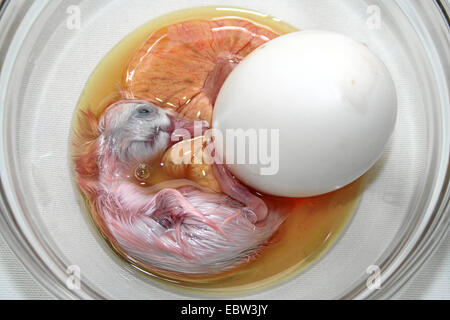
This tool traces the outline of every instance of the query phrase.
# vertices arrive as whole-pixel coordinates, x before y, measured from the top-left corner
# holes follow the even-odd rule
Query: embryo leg
[[[221,188],[223,192],[232,198],[246,205],[246,208],[243,209],[250,221],[254,223],[259,222],[265,220],[268,214],[268,208],[264,201],[260,198],[250,192],[239,180],[234,177],[225,165],[219,164],[214,164],[213,167],[215,176],[218,181]]]

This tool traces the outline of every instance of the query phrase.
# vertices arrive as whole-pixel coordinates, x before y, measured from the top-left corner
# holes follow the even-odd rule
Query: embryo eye
[[[139,109],[138,108],[138,113],[142,115],[144,115],[149,114],[153,112],[153,110],[149,108],[144,107]]]

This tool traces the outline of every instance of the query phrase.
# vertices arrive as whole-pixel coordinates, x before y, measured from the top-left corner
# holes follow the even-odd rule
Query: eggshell
[[[354,181],[371,168],[380,157],[394,129],[397,115],[397,100],[395,86],[390,74],[383,62],[365,45],[340,34],[323,31],[300,31],[274,39],[254,51],[230,74],[219,93],[213,115],[213,127],[216,131],[216,153],[227,165],[235,176],[248,185],[263,193],[289,197],[303,197],[323,194],[340,188]],[[239,147],[234,135],[240,128],[242,138],[257,133],[257,148],[247,140],[245,147]],[[264,161],[264,154],[269,155],[271,162]],[[252,154],[257,161],[250,162]],[[268,137],[265,144],[264,135]]]

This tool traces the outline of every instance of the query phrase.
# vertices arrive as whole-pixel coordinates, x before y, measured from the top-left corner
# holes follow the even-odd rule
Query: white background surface
[[[396,296],[396,299],[450,299],[450,232],[446,237],[438,249],[433,254],[430,259],[420,271],[401,290]],[[40,284],[36,282],[25,268],[18,260],[0,235],[0,299],[53,299],[52,295],[45,290]]]

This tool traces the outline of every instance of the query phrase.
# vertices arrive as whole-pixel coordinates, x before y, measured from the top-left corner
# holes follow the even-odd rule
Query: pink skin
[[[264,202],[252,193],[228,172],[224,165],[215,165],[214,172],[224,193],[216,193],[188,180],[173,180],[149,187],[144,187],[132,182],[128,175],[131,168],[137,164],[156,159],[173,144],[169,136],[178,129],[184,129],[193,133],[193,125],[191,121],[182,120],[147,102],[136,100],[126,100],[113,104],[100,119],[97,155],[99,171],[99,180],[94,187],[89,183],[90,193],[95,195],[95,204],[97,211],[114,243],[130,258],[150,268],[172,272],[188,274],[215,274],[231,269],[251,260],[268,241],[284,220],[284,216],[274,209],[270,210]],[[88,184],[80,177],[78,183],[82,186]],[[202,134],[207,127],[203,124],[200,131]]]
[[[216,177],[223,192],[232,198],[242,203],[246,206],[243,210],[243,212],[249,220],[255,223],[256,222],[264,221],[267,217],[268,213],[268,208],[264,201],[260,198],[254,195],[232,175],[225,165],[221,164],[222,165],[216,164],[213,167],[215,177]]]

